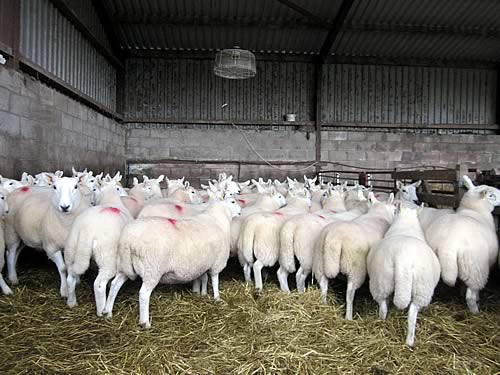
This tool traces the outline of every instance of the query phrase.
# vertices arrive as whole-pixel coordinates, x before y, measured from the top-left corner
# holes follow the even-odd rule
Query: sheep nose
[[[422,203],[418,200],[414,200],[414,203],[418,205],[419,205]]]
[[[70,205],[60,205],[61,210],[64,212],[68,212],[68,211],[70,207]]]

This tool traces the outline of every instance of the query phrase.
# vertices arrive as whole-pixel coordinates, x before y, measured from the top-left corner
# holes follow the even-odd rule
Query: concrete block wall
[[[0,66],[0,174],[7,177],[19,177],[22,172],[35,173],[60,169],[70,173],[72,165],[78,168],[87,167],[96,171],[110,172],[124,169],[125,161],[125,129],[115,121],[26,75]]]
[[[322,132],[322,160],[338,162],[364,168],[388,169],[419,166],[445,166],[454,168],[456,164],[466,164],[468,168],[489,169],[500,166],[500,135],[452,134],[421,134],[400,132],[337,130],[328,129]],[[143,161],[157,161],[165,159],[256,161],[260,160],[247,144],[240,131],[229,126],[210,125],[129,124],[127,132],[127,158]],[[294,161],[315,160],[315,134],[296,130],[292,127],[281,126],[271,127],[246,126],[241,128],[243,133],[255,148],[264,158],[274,161]],[[281,167],[281,171],[264,166],[229,164],[217,164],[169,163],[141,163],[139,168],[130,172],[138,174],[142,171],[154,175],[163,173],[170,177],[180,177],[185,176],[197,183],[199,179],[212,178],[222,171],[228,171],[243,179],[259,176],[281,178],[286,175],[299,176],[305,173],[314,173],[314,168],[293,172],[300,168],[290,165]]]

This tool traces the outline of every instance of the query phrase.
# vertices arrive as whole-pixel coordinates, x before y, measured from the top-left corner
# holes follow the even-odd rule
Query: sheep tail
[[[326,277],[331,279],[336,277],[340,270],[340,260],[342,252],[342,240],[338,236],[332,235],[334,233],[326,233],[326,234],[320,243],[318,250],[322,250],[323,254],[323,265],[324,273]]]
[[[400,262],[395,264],[394,277],[394,297],[393,301],[395,306],[400,309],[405,309],[410,303],[412,298],[413,276],[412,265],[408,262]]]
[[[238,239],[238,247],[245,262],[252,264],[254,257],[254,242],[255,232],[257,228],[258,224],[258,220],[254,220],[253,218],[249,217],[244,223],[240,231],[240,235]]]
[[[287,272],[292,273],[296,271],[295,261],[294,254],[294,240],[296,229],[296,224],[292,221],[288,220],[283,226],[280,233],[280,245],[279,260],[280,266],[284,268]]]
[[[92,255],[94,238],[88,235],[84,235],[78,228],[78,226],[74,225],[68,236],[65,246],[64,253],[64,257],[67,268],[77,275],[83,274],[88,269]]]
[[[450,286],[454,286],[458,277],[458,267],[457,250],[451,249],[438,249],[438,255],[439,261],[441,265],[441,277],[444,283]]]

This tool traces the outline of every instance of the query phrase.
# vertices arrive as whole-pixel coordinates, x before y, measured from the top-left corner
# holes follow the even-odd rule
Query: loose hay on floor
[[[257,296],[242,281],[239,273],[224,273],[221,280],[221,294],[224,302],[216,304],[210,299],[192,295],[186,286],[175,287],[161,286],[154,291],[151,301],[152,329],[146,332],[138,326],[138,292],[140,283],[127,282],[118,297],[112,321],[99,318],[95,315],[92,291],[93,274],[83,277],[81,285],[77,286],[78,307],[69,310],[58,295],[58,275],[50,264],[20,268],[20,287],[14,288],[14,296],[0,296],[0,369],[2,373],[41,372],[56,373],[175,373],[281,373],[288,372],[305,374],[358,373],[453,374],[464,373],[491,374],[500,370],[500,284],[496,279],[482,294],[482,313],[476,317],[467,312],[463,301],[455,289],[440,287],[434,303],[419,315],[416,348],[411,350],[402,343],[406,334],[406,314],[391,308],[388,320],[384,322],[377,319],[376,306],[365,287],[355,299],[355,319],[350,322],[343,320],[343,301],[345,284],[339,283],[332,288],[328,306],[321,305],[319,291],[315,286],[303,295],[281,293],[274,280],[267,283],[263,295]]]

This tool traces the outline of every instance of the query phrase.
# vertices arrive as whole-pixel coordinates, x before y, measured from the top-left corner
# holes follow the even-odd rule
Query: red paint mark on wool
[[[318,216],[322,219],[324,219],[326,218],[322,215],[320,215]]]
[[[278,212],[273,212],[273,215],[280,217],[284,216],[283,215],[282,213]]]
[[[330,210],[330,212],[334,213],[334,214],[338,212],[334,210]]]
[[[128,198],[135,202],[137,202],[137,199],[131,196],[128,196]]]
[[[29,187],[22,187],[21,190],[22,192],[26,192],[30,191]]]
[[[176,228],[177,220],[175,219],[169,218],[165,219],[175,228]]]
[[[238,202],[242,204],[246,204],[247,202],[247,201],[242,199],[238,199]]]
[[[182,213],[184,208],[180,205],[177,205],[176,203],[175,207],[176,211],[180,213]]]
[[[106,207],[102,209],[101,212],[105,212],[115,214],[120,214],[121,212],[122,211],[118,208],[114,207]]]

